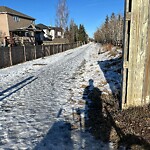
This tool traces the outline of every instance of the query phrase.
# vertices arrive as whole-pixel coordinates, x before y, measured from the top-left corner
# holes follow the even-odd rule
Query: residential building
[[[41,23],[39,24],[38,24],[35,26],[37,30],[41,30],[42,32],[37,33],[36,31],[36,40],[38,45],[42,43],[44,44],[57,43],[68,43],[68,40],[63,38],[65,37],[64,36],[63,29],[59,27],[49,27]]]
[[[42,37],[44,41],[52,41],[52,34],[51,36],[50,31],[51,29],[47,26],[43,24],[38,24],[34,27],[36,27],[36,29],[44,31],[43,32],[42,31],[40,36],[42,36],[42,33],[44,33],[43,37]]]
[[[60,39],[64,38],[64,32],[62,28],[58,27],[49,27],[41,23],[42,24],[39,24],[35,25],[35,18],[31,17],[27,15],[12,9],[5,6],[0,6],[0,36],[1,34],[0,40],[0,44],[5,46],[12,45],[31,45],[36,44],[40,45],[44,42],[42,41],[52,41],[55,39],[56,41],[60,41]],[[3,34],[3,38],[2,36]]]
[[[56,38],[64,38],[64,33],[62,28],[60,27],[50,27],[50,35],[52,36],[52,40],[54,40]]]
[[[10,40],[9,41],[10,44],[14,44],[16,42],[24,44],[25,41],[32,43],[36,42],[35,41],[35,37],[34,36],[36,29],[34,24],[35,20],[36,19],[27,15],[12,9],[5,6],[0,6],[0,30],[5,36],[5,43],[6,45],[6,40]]]

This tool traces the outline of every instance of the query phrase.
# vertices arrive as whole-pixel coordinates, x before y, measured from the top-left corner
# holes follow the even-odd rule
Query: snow
[[[43,150],[69,150],[76,149],[74,150],[84,149],[88,150],[94,149],[109,150],[113,149],[113,143],[104,143],[94,138],[90,133],[85,130],[84,125],[85,118],[88,119],[86,112],[85,101],[83,98],[84,89],[89,85],[89,78],[94,81],[92,86],[97,87],[106,94],[111,93],[112,90],[101,68],[98,63],[98,61],[104,61],[113,58],[109,56],[109,52],[105,52],[99,55],[98,52],[101,45],[92,43],[90,43],[81,47],[69,50],[65,52],[27,62],[6,68],[0,70],[0,115],[1,113],[0,122],[0,150],[24,150],[28,149]],[[117,75],[109,72],[108,77]],[[77,114],[80,113],[81,119]],[[120,79],[118,79],[118,85]],[[119,56],[115,56],[114,58]]]

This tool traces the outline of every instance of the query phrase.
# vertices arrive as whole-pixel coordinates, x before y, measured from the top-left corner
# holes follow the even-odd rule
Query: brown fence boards
[[[30,61],[31,60],[36,59],[36,47],[32,46],[25,46],[25,49],[26,61]]]
[[[41,58],[47,56],[48,56],[62,52],[67,50],[71,48],[74,48],[78,46],[81,46],[81,43],[72,43],[70,44],[57,44],[45,45],[29,46],[25,46],[7,47],[0,47],[0,68],[2,68],[6,67],[27,61],[33,60],[34,59]]]
[[[10,55],[9,48],[7,47],[2,47],[4,48],[0,48],[0,68],[3,68],[4,66],[7,67],[11,65]]]
[[[11,52],[12,64],[12,65],[16,65],[16,64],[24,62],[25,58],[24,60],[24,48],[21,46],[17,46],[19,47],[10,47]]]

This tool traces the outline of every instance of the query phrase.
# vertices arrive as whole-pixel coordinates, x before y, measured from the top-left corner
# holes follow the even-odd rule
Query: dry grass
[[[114,46],[111,44],[104,44],[103,47],[105,51],[111,51]]]
[[[81,100],[79,100],[78,103],[80,105],[85,105],[85,101]]]
[[[86,88],[88,86],[83,84],[79,87],[82,88]]]
[[[107,83],[107,81],[102,81],[101,83],[102,85],[106,85]]]
[[[113,50],[111,50],[111,52],[110,50],[108,54],[111,58],[111,56],[114,57],[118,54],[118,52]]]
[[[109,55],[115,57],[118,53],[117,49],[118,49],[120,48],[115,47],[111,44],[106,44],[102,46],[102,48],[104,52],[109,51]]]

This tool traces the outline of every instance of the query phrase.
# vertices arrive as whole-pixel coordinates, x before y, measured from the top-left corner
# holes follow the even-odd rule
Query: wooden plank
[[[129,70],[128,75],[128,79],[127,92],[128,90],[127,97],[127,105],[131,106],[132,105],[137,105],[141,104],[143,89],[144,72],[145,54],[146,49],[146,45],[147,41],[146,42],[147,30],[147,26],[148,8],[148,0],[133,0],[131,16],[131,33],[129,47],[129,64],[128,66]]]
[[[127,83],[127,79],[128,81],[127,76],[127,70],[125,67],[123,70],[123,79],[122,83],[123,81],[122,92],[122,103],[123,107],[122,105],[123,108],[126,103],[126,101],[127,89],[126,91]]]
[[[146,53],[146,57],[144,69],[144,76],[143,91],[143,102],[144,104],[149,103],[150,103],[150,83],[149,85],[150,81],[150,53],[149,49],[150,45],[150,15],[149,15],[148,20],[147,38]],[[148,15],[149,13],[150,14],[150,2],[149,0],[148,11]]]
[[[129,6],[130,0],[125,0],[125,11],[128,12],[129,12]]]
[[[122,103],[122,107],[124,107],[124,105],[126,102],[126,92],[127,94],[126,88],[127,84],[126,86],[126,69],[124,67],[124,62],[128,61],[127,60],[127,56],[128,46],[128,31],[127,33],[128,29],[128,21],[125,21],[124,22],[124,42],[123,46],[124,44],[123,51],[123,72],[122,79],[123,77],[122,84],[122,101],[121,99]],[[129,0],[125,0],[125,9],[123,10],[125,10],[124,14],[125,16],[125,20],[126,20],[126,13],[128,8],[127,8]]]
[[[140,36],[138,50],[137,60],[138,66],[140,69],[140,73],[138,77],[139,77],[139,83],[138,81],[137,85],[139,88],[138,87],[137,99],[139,99],[139,101],[136,101],[137,104],[142,105],[144,104],[143,99],[143,93],[144,85],[143,80],[144,82],[144,76],[146,75],[144,75],[146,55],[147,40],[148,24],[148,15],[149,17],[148,2],[150,0],[141,0],[140,13],[140,25],[139,23],[140,27],[140,34],[139,34]]]

